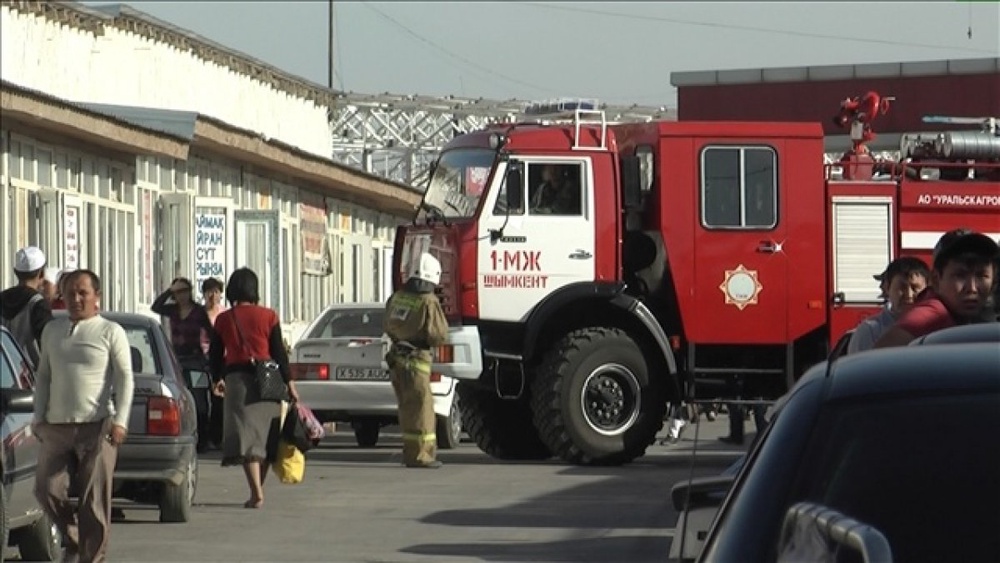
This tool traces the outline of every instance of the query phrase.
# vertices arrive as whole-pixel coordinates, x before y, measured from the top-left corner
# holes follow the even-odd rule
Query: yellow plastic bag
[[[297,484],[303,481],[305,468],[305,455],[293,445],[281,440],[278,444],[278,453],[277,458],[274,464],[274,471],[280,481],[286,484]]]

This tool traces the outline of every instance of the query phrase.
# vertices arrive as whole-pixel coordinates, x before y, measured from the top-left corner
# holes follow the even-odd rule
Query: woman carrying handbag
[[[249,500],[243,505],[247,508],[261,508],[264,500],[263,486],[270,464],[274,462],[280,430],[280,400],[298,400],[298,394],[291,380],[287,353],[283,345],[279,317],[273,309],[259,306],[259,284],[257,275],[246,267],[232,272],[225,291],[230,308],[219,314],[215,322],[215,331],[209,354],[215,392],[224,396],[222,466],[243,465],[250,494]]]

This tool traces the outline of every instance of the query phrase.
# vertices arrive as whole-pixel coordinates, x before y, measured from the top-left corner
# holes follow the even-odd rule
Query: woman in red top
[[[225,291],[230,307],[216,318],[214,335],[210,346],[209,361],[216,392],[224,395],[222,466],[243,465],[251,496],[244,506],[248,508],[260,508],[264,502],[263,485],[270,465],[274,460],[279,432],[280,403],[260,400],[251,358],[258,360],[272,359],[277,362],[288,389],[291,400],[298,400],[298,395],[290,375],[288,357],[282,342],[282,334],[278,316],[274,310],[259,306],[258,276],[246,267],[232,272]]]

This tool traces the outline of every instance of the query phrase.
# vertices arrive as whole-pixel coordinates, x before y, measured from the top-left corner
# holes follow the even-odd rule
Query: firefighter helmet
[[[410,277],[419,279],[430,283],[436,285],[440,283],[441,269],[440,261],[429,253],[425,252],[420,255],[417,267],[412,273]]]

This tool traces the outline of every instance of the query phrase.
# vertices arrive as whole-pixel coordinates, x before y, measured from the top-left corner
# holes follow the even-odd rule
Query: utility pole
[[[328,84],[328,88],[334,89],[334,69],[335,47],[335,36],[334,5],[334,0],[328,0]]]

